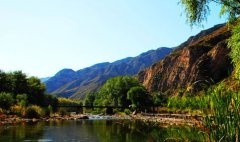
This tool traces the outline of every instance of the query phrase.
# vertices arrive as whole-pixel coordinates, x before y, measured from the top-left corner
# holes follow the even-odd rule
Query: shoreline
[[[139,120],[148,123],[154,123],[162,127],[164,127],[176,125],[176,126],[187,125],[192,127],[196,126],[198,127],[202,127],[202,118],[199,118],[199,116],[190,115],[178,114],[151,114],[139,113],[135,115],[131,114],[130,115],[118,114],[111,115],[97,114],[98,115],[90,114],[78,114],[61,116],[57,115],[54,115],[50,117],[43,117],[38,119],[34,118],[28,119],[30,118],[22,118],[15,115],[0,115],[0,126],[9,125],[16,125],[22,123],[40,122],[40,121],[44,122],[62,120],[99,120],[104,119],[108,120],[115,119],[124,120],[122,119],[135,120]]]

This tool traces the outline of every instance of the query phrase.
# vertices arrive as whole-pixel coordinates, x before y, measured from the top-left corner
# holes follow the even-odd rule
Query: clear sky
[[[64,68],[70,68],[77,70],[97,63],[109,61],[110,62],[130,56],[135,56],[143,52],[160,47],[174,47],[185,41],[189,36],[194,35],[203,29],[198,27],[191,28],[186,22],[183,7],[177,4],[179,0],[17,0],[0,0],[0,69],[7,71],[21,70],[31,76],[43,77],[52,76],[58,71]],[[220,19],[218,15],[219,8],[213,5],[208,21],[205,25],[204,29],[209,28],[216,24],[225,22],[225,18]]]

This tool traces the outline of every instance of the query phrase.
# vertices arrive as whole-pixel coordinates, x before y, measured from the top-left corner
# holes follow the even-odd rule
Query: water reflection
[[[141,142],[170,141],[205,141],[205,137],[204,134],[200,134],[198,130],[193,128],[184,127],[161,128],[154,126],[150,126],[143,123],[139,121],[119,120],[79,120],[77,121],[58,121],[44,122],[40,122],[33,124],[23,124],[16,126],[0,126],[0,142],[32,141],[53,141],[60,142],[64,141],[68,142],[69,141],[74,142],[76,141],[85,142]]]

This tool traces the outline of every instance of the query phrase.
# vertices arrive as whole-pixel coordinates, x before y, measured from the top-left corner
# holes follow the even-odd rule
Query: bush
[[[19,105],[15,105],[11,107],[10,108],[10,113],[16,115],[20,116],[24,116],[25,110],[25,108]]]
[[[25,94],[18,94],[16,97],[17,104],[21,106],[26,106],[27,104],[27,95]]]
[[[3,93],[5,92],[1,93],[0,94],[0,108],[5,109],[9,109],[13,103],[14,101],[13,96],[12,98],[12,94],[8,93]]]
[[[43,115],[43,111],[42,108],[36,105],[31,106],[27,107],[26,112],[26,117],[29,118],[39,118]]]
[[[127,115],[131,114],[131,111],[128,109],[124,109],[124,113]]]

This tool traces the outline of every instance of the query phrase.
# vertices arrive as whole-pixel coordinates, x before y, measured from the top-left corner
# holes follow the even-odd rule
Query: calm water
[[[30,142],[34,141],[45,142],[51,141],[62,142],[152,142],[157,141],[161,142],[165,140],[166,141],[204,141],[203,135],[199,131],[192,128],[184,127],[160,128],[152,125],[147,125],[139,121],[121,120],[79,120],[75,121],[60,121],[44,122],[40,122],[33,124],[22,124],[15,126],[0,126],[0,142],[19,142],[23,141]]]

